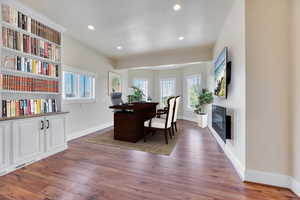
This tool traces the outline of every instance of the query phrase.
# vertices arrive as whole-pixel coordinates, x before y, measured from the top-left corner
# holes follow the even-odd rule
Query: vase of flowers
[[[202,128],[206,128],[208,125],[208,115],[205,111],[205,106],[212,103],[213,101],[213,93],[208,91],[207,89],[203,89],[201,93],[199,94],[198,99],[198,103],[196,106],[194,111],[196,115],[197,119],[198,126]]]

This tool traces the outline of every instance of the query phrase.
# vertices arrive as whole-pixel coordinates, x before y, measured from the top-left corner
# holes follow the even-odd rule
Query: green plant
[[[139,88],[132,86],[134,87],[130,87],[134,89],[134,91],[133,95],[129,95],[128,98],[129,102],[135,102],[142,101],[143,97],[145,96],[143,92]]]
[[[197,108],[193,111],[197,114],[202,114],[204,113],[204,109],[205,105],[210,104],[213,102],[213,93],[208,91],[207,89],[203,89],[201,93],[199,94],[198,99],[198,104],[194,107]]]

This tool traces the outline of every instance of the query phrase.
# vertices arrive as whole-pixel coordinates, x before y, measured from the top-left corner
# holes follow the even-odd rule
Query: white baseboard
[[[244,181],[245,177],[245,167],[234,154],[231,150],[232,149],[228,148],[224,142],[220,137],[213,129],[209,128],[208,128],[210,133],[214,136],[219,145],[223,150],[228,159],[230,160],[239,176],[241,179],[242,180]]]
[[[25,167],[34,163],[40,161],[58,153],[67,150],[68,146],[67,144],[63,144],[55,149],[48,152],[40,155],[30,161],[25,161],[24,165],[21,166],[23,167],[17,167],[21,164],[20,163],[16,163],[12,164],[11,165],[6,167],[6,168],[2,170],[4,171],[0,171],[0,177],[15,171]]]
[[[113,126],[113,122],[108,122],[110,123],[107,123],[97,126],[86,129],[82,131],[77,132],[72,134],[68,134],[67,137],[67,141],[70,141],[87,135],[98,131]]]
[[[238,174],[243,181],[247,181],[257,183],[274,186],[280,187],[287,188],[291,190],[297,195],[300,197],[300,182],[297,181],[293,178],[289,176],[281,174],[277,174],[265,172],[254,170],[246,170],[246,169],[237,158],[230,149],[226,145],[216,132],[210,128],[209,127],[210,132],[215,138],[220,146],[223,150],[225,154],[231,162],[233,165]]]
[[[300,197],[300,182],[299,182],[292,177],[286,175],[273,173],[257,171],[255,170],[247,170],[245,174],[245,181],[247,181],[257,183],[274,186],[285,188],[292,190],[296,195]]]
[[[293,178],[291,178],[291,182],[290,189],[297,195],[298,195],[299,198],[300,196],[300,182],[299,182]]]
[[[267,185],[271,185],[279,187],[289,188],[290,186],[290,177],[285,175],[272,173],[259,171],[253,170],[246,170],[245,177],[245,181],[259,183]]]

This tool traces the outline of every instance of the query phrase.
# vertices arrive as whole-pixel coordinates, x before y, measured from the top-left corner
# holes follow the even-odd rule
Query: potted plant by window
[[[144,96],[145,96],[141,89],[140,89],[136,87],[132,86],[131,88],[133,89],[133,93],[132,95],[128,95],[128,102],[130,103],[134,102],[138,102],[142,101]]]
[[[212,103],[213,101],[213,93],[208,91],[207,89],[203,89],[199,96],[198,97],[198,103],[195,108],[197,108],[193,111],[196,113],[198,126],[202,128],[206,128],[208,124],[208,115],[209,114],[205,113],[205,106]]]

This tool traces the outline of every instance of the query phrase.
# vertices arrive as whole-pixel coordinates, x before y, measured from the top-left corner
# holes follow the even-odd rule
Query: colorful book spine
[[[60,61],[60,49],[61,48],[56,45],[52,45],[48,42],[38,39],[11,29],[10,28],[2,27],[2,40],[3,46],[12,49],[24,52],[30,54],[49,59],[53,61],[58,62]]]
[[[34,34],[45,39],[55,43],[59,45],[61,44],[61,34],[57,31],[56,31],[49,27],[44,25],[41,23],[33,19],[19,11],[17,9],[5,4],[2,4],[2,17],[3,21],[12,25],[19,28]]]
[[[33,115],[37,114],[50,113],[57,112],[57,103],[55,99],[22,99],[20,100],[2,100],[2,117],[16,117],[28,115]]]
[[[58,85],[58,81],[46,80],[33,78],[27,77],[22,77],[4,74],[0,76],[0,84],[1,88],[0,89],[7,90],[20,91],[39,92],[45,92],[58,93],[59,91]]]
[[[58,73],[59,65],[45,62],[39,60],[27,58],[19,56],[6,56],[4,59],[4,68],[8,68],[9,69],[14,70],[31,73],[48,76],[53,77],[58,77]]]

